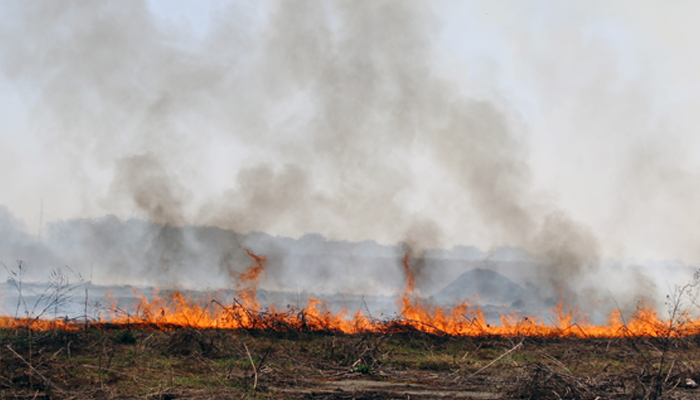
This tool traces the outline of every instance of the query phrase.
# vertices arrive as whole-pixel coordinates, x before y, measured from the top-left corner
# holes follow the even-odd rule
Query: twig
[[[500,356],[493,360],[488,364],[482,368],[475,372],[470,375],[472,377],[485,370],[498,361],[507,355],[511,353],[523,345],[523,340],[521,340],[521,342],[516,345],[512,348]]]
[[[365,301],[364,295],[360,297],[364,305],[367,312],[367,314],[370,320],[373,320],[373,318],[366,302]]]
[[[252,366],[254,374],[254,379],[253,390],[256,390],[257,387],[258,377],[257,369],[247,346],[244,342],[243,345],[246,351],[248,357]]]
[[[60,392],[64,391],[61,389],[47,378],[38,371],[18,353],[17,353],[9,344],[5,346],[17,357],[30,368],[31,372],[32,371],[45,381],[48,385],[53,387],[55,389]]]
[[[119,374],[130,378],[135,381],[133,382],[139,383],[139,379],[134,375],[128,374],[129,373],[119,371],[114,369],[85,364],[81,366],[84,368],[93,369],[95,369],[100,371],[104,371],[111,372],[117,374]]]
[[[542,353],[544,357],[552,361],[568,373],[563,375],[565,375],[569,377],[573,377],[571,374],[571,372],[562,362],[551,356],[545,353]]]
[[[677,382],[676,383],[672,388],[667,391],[670,392],[676,389],[680,383],[682,379],[682,378],[679,377]]]
[[[667,383],[669,379],[675,364],[676,360],[676,358],[674,358],[672,362],[671,367],[670,367],[667,375],[664,381],[664,383]]]

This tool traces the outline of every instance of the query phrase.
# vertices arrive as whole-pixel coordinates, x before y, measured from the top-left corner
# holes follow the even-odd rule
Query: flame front
[[[397,303],[400,317],[392,320],[377,320],[359,311],[350,316],[347,309],[332,313],[325,301],[309,297],[307,307],[301,310],[289,307],[286,311],[279,311],[273,306],[263,309],[256,299],[257,284],[265,271],[266,258],[246,250],[251,259],[251,265],[238,276],[237,298],[225,303],[213,297],[201,299],[175,292],[163,298],[156,291],[150,301],[141,293],[133,313],[125,312],[112,305],[110,317],[89,324],[96,326],[105,326],[171,329],[187,327],[202,329],[256,329],[342,332],[349,334],[367,332],[390,332],[416,330],[434,334],[461,336],[505,336],[608,338],[638,336],[655,337],[696,335],[700,333],[700,320],[685,314],[670,320],[661,319],[653,308],[641,304],[628,321],[624,321],[621,310],[612,310],[605,325],[593,325],[578,317],[579,312],[561,300],[552,312],[554,323],[550,326],[539,319],[513,314],[501,316],[499,324],[490,324],[480,309],[465,302],[449,309],[423,303],[415,294],[415,275],[411,268],[409,254],[403,257],[403,269],[407,284]],[[58,320],[1,317],[0,328],[46,330],[55,329],[76,330],[82,327],[80,323]]]

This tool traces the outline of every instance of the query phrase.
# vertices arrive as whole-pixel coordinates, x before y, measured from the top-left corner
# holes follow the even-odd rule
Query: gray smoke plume
[[[147,219],[160,224],[171,224],[179,227],[185,222],[183,217],[184,205],[188,201],[189,193],[172,177],[168,173],[153,155],[147,154],[128,157],[116,162],[116,175],[113,182],[112,190],[116,197],[125,193],[132,199],[135,206],[146,214]]]
[[[415,1],[286,1],[258,6],[239,2],[221,11],[199,38],[160,22],[143,1],[56,1],[5,2],[13,21],[0,30],[0,67],[4,75],[35,93],[38,137],[65,156],[83,193],[96,193],[82,198],[84,208],[124,216],[133,212],[160,225],[158,234],[149,236],[153,278],[175,282],[185,271],[192,246],[204,243],[178,228],[193,223],[245,233],[260,231],[295,237],[314,232],[331,239],[357,241],[373,239],[385,244],[405,242],[416,259],[422,259],[426,249],[444,247],[447,236],[428,210],[410,207],[412,193],[421,190],[422,178],[455,186],[458,199],[430,199],[429,204],[447,205],[465,225],[473,220],[495,246],[506,244],[523,247],[538,259],[540,283],[548,294],[561,292],[575,302],[580,277],[599,268],[599,244],[592,230],[534,192],[524,128],[507,103],[471,98],[435,74],[431,61],[439,26],[427,3]],[[248,265],[235,238],[214,263],[222,272]],[[429,280],[431,267],[420,260],[414,264],[419,280]],[[417,158],[435,175],[425,178],[414,171]],[[331,267],[310,272],[330,282],[334,277]],[[284,263],[285,251],[263,249],[278,260],[273,265]],[[85,167],[86,163],[99,171],[99,177]]]

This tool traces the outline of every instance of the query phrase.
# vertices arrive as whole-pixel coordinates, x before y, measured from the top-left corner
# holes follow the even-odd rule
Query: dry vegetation
[[[283,318],[243,307],[237,300],[235,309],[251,322],[240,329],[205,329],[165,323],[154,317],[130,322],[108,322],[88,318],[87,290],[84,305],[85,315],[74,320],[44,319],[45,313],[69,300],[68,293],[74,288],[60,271],[55,273],[43,297],[46,308],[28,307],[22,294],[21,278],[24,266],[20,265],[18,272],[8,271],[18,291],[18,308],[26,317],[0,318],[0,362],[0,399],[183,399],[187,398],[334,399],[430,399],[434,398],[571,399],[685,399],[700,398],[700,334],[688,334],[687,324],[696,324],[688,310],[697,309],[700,271],[688,285],[676,289],[667,299],[670,319],[657,321],[652,335],[638,335],[625,324],[613,338],[575,337],[571,329],[558,331],[558,335],[493,335],[483,331],[478,335],[452,335],[405,317],[389,321],[374,321],[373,331],[352,334],[310,323],[312,316],[303,310]],[[414,309],[417,303],[407,301],[404,311]],[[295,322],[270,325],[270,321]]]
[[[662,398],[675,399],[698,398],[700,392],[691,382],[700,382],[700,337],[664,338],[621,338],[615,339],[462,337],[436,336],[396,326],[391,331],[381,334],[348,335],[322,332],[181,329],[169,330],[89,328],[78,332],[9,330],[0,330],[0,398],[23,399],[117,398],[163,399],[197,398],[324,399],[515,398],[526,399],[645,399]],[[665,362],[660,368],[663,353]]]

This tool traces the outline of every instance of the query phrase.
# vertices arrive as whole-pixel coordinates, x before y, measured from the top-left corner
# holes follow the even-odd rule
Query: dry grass
[[[36,332],[0,330],[0,397],[21,399],[122,398],[155,399],[200,398],[323,399],[458,398],[587,399],[649,399],[656,397],[672,399],[698,398],[700,391],[685,384],[689,378],[700,383],[700,337],[671,339],[666,356],[667,361],[659,375],[660,350],[665,344],[662,339],[636,338],[610,339],[557,339],[439,336],[409,331],[380,334],[347,335],[318,332],[237,331],[180,329],[176,330],[111,330],[95,327],[79,332],[54,331]],[[655,390],[659,378],[662,389],[659,395]]]

